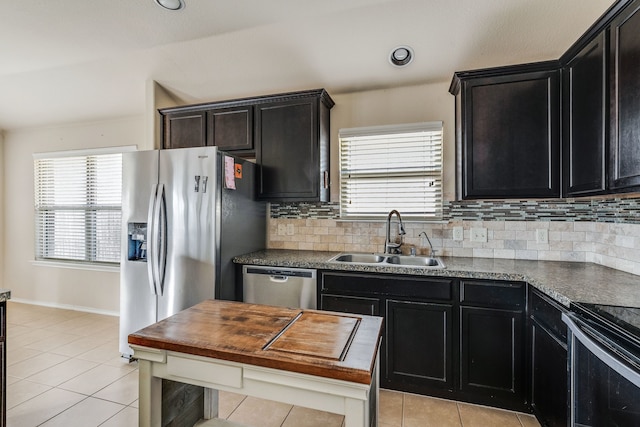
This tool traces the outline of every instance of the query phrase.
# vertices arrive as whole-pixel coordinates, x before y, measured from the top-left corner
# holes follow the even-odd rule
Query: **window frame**
[[[96,170],[90,168],[88,162],[96,162],[95,157],[100,156],[118,154],[136,150],[137,146],[117,146],[113,147],[37,153],[33,153],[34,201],[34,263],[40,265],[55,265],[63,267],[96,269],[110,271],[119,266],[120,262],[122,245],[118,244],[118,253],[117,260],[109,261],[98,260],[97,252],[98,252],[96,219],[98,212],[115,211],[122,212],[122,199],[119,203],[100,205],[95,203],[97,193],[90,191],[91,185],[98,178],[96,173],[85,173],[84,196],[86,203],[78,206],[75,211],[84,212],[85,221],[84,232],[86,236],[83,252],[84,257],[62,256],[47,256],[47,240],[51,239],[51,233],[43,233],[38,224],[48,220],[42,218],[41,212],[48,212],[70,210],[64,207],[56,209],[54,205],[48,205],[40,203],[42,198],[39,193],[40,177],[41,170],[38,166],[38,160],[54,161],[58,159],[77,157],[84,158],[86,170]],[[121,240],[121,218],[118,227],[118,240]],[[79,206],[86,206],[83,210]],[[55,226],[49,230],[55,230]],[[79,160],[79,164],[84,160]]]
[[[399,210],[404,218],[414,221],[441,221],[443,217],[443,200],[444,196],[443,169],[444,164],[443,155],[444,125],[442,121],[433,121],[415,123],[340,129],[339,134],[340,219],[348,221],[353,220],[380,220],[385,218],[390,210],[395,209]],[[434,158],[434,162],[423,165],[417,169],[415,164],[410,168],[402,169],[397,155],[390,155],[390,159],[395,158],[395,162],[391,162],[391,167],[384,172],[378,167],[373,170],[359,169],[346,152],[350,140],[371,138],[373,144],[376,139],[387,138],[400,138],[403,134],[412,138],[410,134],[419,134],[426,131],[424,138],[428,144],[418,151],[424,160]],[[399,181],[406,179],[413,185],[423,186],[421,188],[433,187],[434,196],[430,197],[427,191],[418,192],[421,196],[410,199],[415,203],[421,203],[421,208],[410,207],[411,203],[402,204],[401,202],[390,204],[384,212],[382,207],[376,208],[383,198],[373,195],[369,200],[365,197],[358,201],[358,206],[350,211],[347,207],[348,199],[348,191],[356,191],[358,180],[362,181],[366,178],[369,182],[369,190],[373,189],[377,179],[387,190],[402,186]],[[415,135],[415,139],[408,140],[404,145],[409,148],[413,145],[419,144],[421,137]],[[366,147],[363,155],[371,154],[366,152]],[[372,206],[367,208],[367,203]],[[377,151],[372,148],[371,152]]]

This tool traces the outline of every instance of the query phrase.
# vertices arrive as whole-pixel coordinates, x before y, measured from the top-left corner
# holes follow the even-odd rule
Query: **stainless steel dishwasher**
[[[317,309],[316,278],[316,269],[310,269],[244,265],[243,270],[243,301],[245,302],[294,308]]]

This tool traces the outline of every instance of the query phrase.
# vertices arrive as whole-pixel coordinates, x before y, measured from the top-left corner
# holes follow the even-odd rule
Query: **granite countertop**
[[[7,301],[11,296],[11,291],[7,289],[0,289],[0,303],[3,302]]]
[[[415,267],[383,266],[329,262],[338,252],[332,252],[270,249],[259,251],[235,257],[233,262],[240,264],[292,267],[382,273],[407,274],[440,277],[452,277],[520,281],[525,281],[567,307],[572,302],[579,302],[623,306],[640,308],[640,276],[635,275],[595,264],[572,262],[516,260],[480,258],[441,257],[447,268],[438,270]]]

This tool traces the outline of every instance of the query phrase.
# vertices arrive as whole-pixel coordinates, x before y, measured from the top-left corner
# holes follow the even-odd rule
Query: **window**
[[[341,217],[347,219],[365,219],[384,218],[393,209],[399,210],[403,217],[428,220],[442,219],[442,122],[415,123],[414,124],[347,129],[340,130],[340,196]]]
[[[122,176],[122,146],[117,149],[94,150],[59,153],[38,154],[34,156],[35,209],[35,256],[37,260],[57,260],[96,263],[120,263],[121,198]]]

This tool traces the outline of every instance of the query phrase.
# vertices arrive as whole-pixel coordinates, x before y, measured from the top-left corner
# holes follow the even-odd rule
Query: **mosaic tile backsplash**
[[[598,199],[576,201],[572,199],[565,199],[549,201],[528,200],[500,201],[457,201],[451,202],[445,201],[443,205],[443,220],[502,221],[583,221],[630,223],[640,224],[640,198],[630,198]],[[289,203],[283,204],[271,203],[271,218],[289,218],[340,219],[339,203]]]
[[[405,221],[404,253],[414,246],[419,254],[428,254],[429,246],[425,238],[418,235],[423,231],[428,234],[437,255],[448,256],[591,262],[640,275],[640,197],[595,200],[527,201],[467,201],[445,202],[442,222],[419,222]],[[278,204],[272,203],[270,209],[268,248],[287,249],[371,252],[382,252],[385,238],[385,221],[339,221],[339,205],[335,203],[302,203]],[[486,228],[487,242],[478,242],[470,240],[472,228]],[[453,227],[463,227],[463,241],[453,239]],[[548,237],[548,242],[541,243],[539,229]]]

